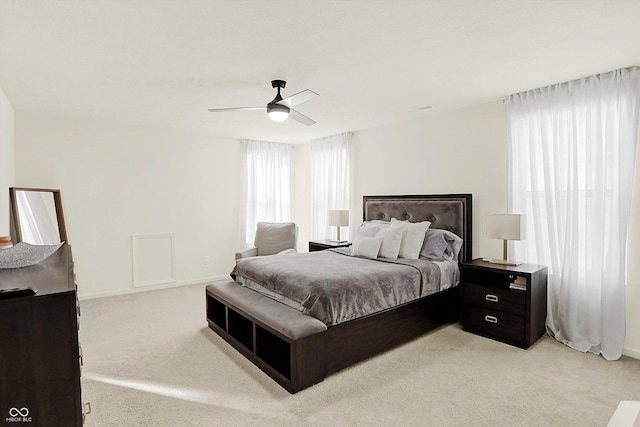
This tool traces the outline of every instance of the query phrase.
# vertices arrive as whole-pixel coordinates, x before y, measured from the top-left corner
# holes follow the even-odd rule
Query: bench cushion
[[[277,332],[290,339],[294,340],[327,330],[326,325],[318,319],[304,314],[294,309],[232,281],[219,281],[206,286],[207,291],[212,295],[218,298],[221,302],[230,304],[260,322],[270,327]]]

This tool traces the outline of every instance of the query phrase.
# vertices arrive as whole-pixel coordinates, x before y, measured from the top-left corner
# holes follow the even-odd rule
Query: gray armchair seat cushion
[[[296,227],[295,223],[276,223],[258,222],[254,241],[254,245],[257,249],[257,255],[261,256],[277,254],[287,249],[295,249],[296,243]]]

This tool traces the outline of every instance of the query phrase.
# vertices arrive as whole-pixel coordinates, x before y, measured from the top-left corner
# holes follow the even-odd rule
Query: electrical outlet
[[[210,263],[210,258],[209,256],[205,256],[204,255],[203,260],[204,265],[209,265]]]

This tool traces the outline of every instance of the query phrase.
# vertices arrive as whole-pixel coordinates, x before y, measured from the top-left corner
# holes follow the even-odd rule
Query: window
[[[350,205],[350,167],[351,133],[345,133],[311,141],[311,239],[326,239],[330,237],[332,232],[327,225],[327,216],[328,210],[348,210]]]
[[[253,246],[257,222],[290,222],[291,210],[291,146],[287,144],[250,140],[244,140],[243,189],[244,213],[242,240],[246,246]]]
[[[526,241],[513,243],[514,259],[549,266],[547,331],[555,338],[580,351],[590,351],[615,360],[621,356],[625,334],[625,298],[626,244],[636,146],[638,137],[638,110],[640,106],[640,68],[634,67],[509,96],[507,100],[507,132],[509,156],[509,212],[526,214]]]

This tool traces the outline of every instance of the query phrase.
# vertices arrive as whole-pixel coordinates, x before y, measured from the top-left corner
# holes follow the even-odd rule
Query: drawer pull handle
[[[498,296],[491,294],[486,294],[485,297],[486,300],[491,302],[495,302],[497,303],[499,299]]]
[[[497,324],[498,322],[498,321],[497,317],[489,315],[485,315],[484,320],[491,323]]]
[[[91,406],[90,402],[85,402],[83,403],[82,414],[82,423],[85,424],[86,420],[86,416],[91,413]]]

